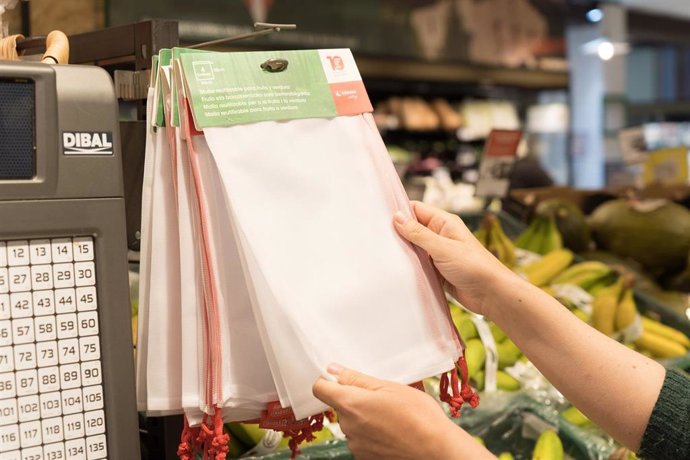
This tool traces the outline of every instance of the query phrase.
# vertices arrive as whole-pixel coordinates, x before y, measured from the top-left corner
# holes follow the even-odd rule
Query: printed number
[[[46,256],[47,252],[45,247],[39,246],[38,246],[34,248],[37,257],[42,257]]]
[[[49,349],[43,349],[41,350],[42,354],[42,358],[43,360],[48,359],[48,360],[53,359],[55,355],[53,349],[47,348]]]
[[[41,379],[42,385],[56,384],[57,382],[57,378],[55,374],[50,374],[46,375],[42,375]]]
[[[43,297],[37,302],[37,306],[43,308],[50,308],[51,306],[51,302],[50,297]]]
[[[57,425],[54,425],[47,427],[47,430],[49,434],[53,434],[57,435],[60,434],[61,430],[61,429],[60,425],[56,424]]]
[[[13,254],[14,258],[23,258],[24,256],[24,248],[13,248]]]
[[[92,452],[97,452],[105,450],[105,446],[103,441],[99,441],[101,442],[89,444],[89,451]]]
[[[39,324],[39,333],[46,334],[52,334],[53,330],[53,324],[51,323],[47,323],[43,324]]]
[[[57,273],[57,280],[62,281],[67,281],[71,280],[71,272],[69,271],[61,271]]]
[[[60,330],[61,332],[70,331],[75,329],[75,324],[73,320],[69,320],[60,323]]]
[[[103,418],[100,417],[96,418],[87,420],[86,425],[87,423],[88,428],[91,428],[103,426],[104,420],[103,422]]]
[[[50,278],[49,273],[47,272],[40,272],[35,274],[35,282],[48,282]]]
[[[34,377],[26,377],[20,379],[20,388],[24,388],[23,389],[32,387],[34,383]]]
[[[0,338],[1,338],[5,339],[9,337],[9,330],[5,328],[1,329],[0,330]]]
[[[93,303],[93,294],[91,293],[87,293],[89,294],[83,294],[80,300],[83,303]]]
[[[95,318],[85,318],[81,320],[81,327],[82,329],[91,328],[95,328],[96,326],[96,322]]]
[[[13,433],[6,433],[1,435],[0,438],[1,439],[3,443],[13,443],[17,441],[16,433],[12,432]]]
[[[81,244],[83,245],[78,245],[79,251],[82,254],[87,254],[91,251],[89,251],[89,246],[87,245]]]
[[[70,346],[68,347],[63,347],[63,356],[74,355],[76,355],[76,351],[74,346]]]
[[[15,274],[13,278],[13,283],[16,284],[22,284],[26,282],[26,274]]]
[[[38,434],[38,430],[36,429],[31,429],[23,432],[25,438],[31,439],[36,438],[36,437]]]
[[[59,450],[61,451],[56,451],[48,452],[48,454],[46,457],[47,460],[59,460],[63,459],[63,451]]]
[[[78,376],[78,372],[76,371],[68,371],[63,374],[63,378],[65,382],[75,381],[79,378]]]
[[[99,377],[100,373],[97,367],[92,369],[86,369],[84,370],[84,374],[86,379],[97,378]]]
[[[33,360],[33,354],[32,350],[27,352],[19,352],[19,361],[22,362],[32,362]]]
[[[101,393],[93,393],[86,395],[85,398],[89,403],[98,402],[102,400],[102,396]]]
[[[25,299],[23,300],[18,300],[14,307],[17,310],[29,310],[29,301]]]
[[[72,305],[73,303],[72,296],[70,295],[68,296],[64,296],[60,298],[59,303],[64,306],[65,305]]]
[[[82,429],[81,422],[79,421],[74,421],[76,422],[71,422],[67,424],[67,429],[70,431],[78,431]]]
[[[0,364],[7,364],[9,362],[8,355],[0,355]]]
[[[84,344],[84,352],[85,354],[90,353],[96,353],[96,347],[95,343],[86,343],[88,344]]]
[[[68,251],[67,246],[63,245],[61,246],[57,246],[57,252],[60,254],[68,254]]]
[[[27,326],[18,326],[17,329],[17,335],[20,336],[24,336],[29,334],[30,330],[30,326],[26,325]]]
[[[89,268],[85,268],[87,269],[78,269],[78,278],[83,279],[92,277],[92,270]]]
[[[0,392],[3,391],[12,391],[14,387],[13,381],[11,380],[7,380],[3,381],[0,381]]]

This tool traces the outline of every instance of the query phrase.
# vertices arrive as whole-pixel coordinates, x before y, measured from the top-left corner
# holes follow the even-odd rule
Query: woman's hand
[[[466,307],[479,314],[486,315],[487,299],[496,284],[517,276],[507,268],[487,250],[479,242],[458,216],[446,212],[419,202],[411,202],[417,221],[410,219],[398,211],[393,219],[397,230],[403,237],[426,251],[431,257],[437,269],[447,282],[446,288]]]
[[[334,382],[321,378],[314,384],[313,392],[315,396],[336,410],[341,428],[347,437],[349,447],[357,460],[376,459],[444,459],[467,458],[477,459],[494,458],[492,454],[473,439],[470,435],[450,421],[437,402],[427,394],[411,387],[381,380],[332,364],[327,370],[338,379]]]

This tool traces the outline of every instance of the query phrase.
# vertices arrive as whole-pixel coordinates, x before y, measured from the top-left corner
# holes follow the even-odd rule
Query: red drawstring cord
[[[211,460],[225,460],[229,449],[230,436],[224,432],[224,427],[221,410],[216,406],[214,406],[214,417],[212,437],[209,449],[209,456]]]
[[[465,402],[469,403],[472,408],[476,408],[479,404],[479,396],[472,388],[469,384],[469,375],[467,363],[465,357],[463,350],[463,354],[458,361],[457,365],[459,369],[461,381],[461,390],[460,395]]]
[[[462,405],[466,402],[473,408],[477,407],[479,403],[479,397],[469,384],[469,378],[467,364],[463,353],[453,369],[449,373],[445,373],[441,376],[440,383],[440,400],[446,403],[450,406],[450,412],[452,417],[459,417]],[[460,382],[457,374],[460,373]],[[449,386],[452,393],[449,392]]]
[[[283,432],[284,436],[289,438],[288,444],[291,451],[291,459],[294,459],[300,452],[299,445],[303,442],[308,442],[312,441],[316,438],[313,433],[321,431],[323,428],[324,414],[318,414],[308,418],[309,424],[307,427],[297,430],[284,430]],[[328,417],[330,421],[333,416],[332,411]]]
[[[202,422],[200,426],[197,438],[195,443],[198,452],[203,452],[203,459],[208,460],[209,458],[208,454],[209,450],[208,442],[213,436],[213,432],[208,424],[208,416],[204,415]]]
[[[194,441],[187,417],[185,415],[184,420],[184,427],[181,436],[180,443],[177,450],[177,454],[180,460],[195,460]]]

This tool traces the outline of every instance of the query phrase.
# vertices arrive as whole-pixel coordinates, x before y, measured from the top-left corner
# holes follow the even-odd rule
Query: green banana
[[[497,389],[510,392],[519,390],[521,386],[519,381],[514,378],[504,371],[498,370],[496,374],[496,383]],[[485,371],[481,370],[474,375],[473,379],[475,382],[476,387],[479,391],[483,391],[485,387]]]
[[[496,344],[497,344],[504,341],[507,337],[507,336],[504,331],[499,328],[495,323],[489,323],[489,327],[492,335]]]
[[[514,458],[512,454],[508,452],[503,452],[498,456],[498,460],[514,460]]]
[[[561,236],[553,216],[546,217],[546,222],[543,239],[540,245],[540,254],[548,254],[548,253],[563,247],[562,237]]]
[[[532,460],[563,460],[564,456],[564,451],[562,443],[556,432],[551,430],[547,430],[542,433],[538,439],[533,452]]]

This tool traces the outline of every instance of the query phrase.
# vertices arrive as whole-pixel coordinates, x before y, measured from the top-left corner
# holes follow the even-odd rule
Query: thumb
[[[328,372],[336,377],[339,384],[349,386],[358,387],[363,389],[374,390],[380,389],[380,388],[385,386],[387,382],[359,372],[350,369],[344,368],[336,364],[331,364],[328,368]]]
[[[411,219],[399,211],[394,214],[394,225],[399,234],[412,243],[423,249],[433,257],[440,249],[444,237],[442,237],[414,219]]]

